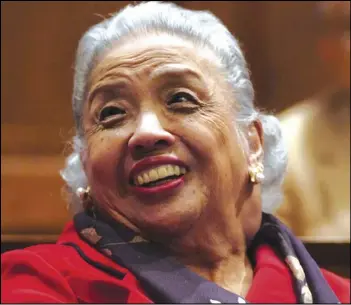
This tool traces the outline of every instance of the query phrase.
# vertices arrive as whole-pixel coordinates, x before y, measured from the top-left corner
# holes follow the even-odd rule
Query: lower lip
[[[165,183],[158,186],[150,187],[146,187],[134,186],[133,189],[134,192],[141,195],[148,195],[165,194],[177,188],[183,184],[184,182],[184,176],[182,176],[176,179]]]

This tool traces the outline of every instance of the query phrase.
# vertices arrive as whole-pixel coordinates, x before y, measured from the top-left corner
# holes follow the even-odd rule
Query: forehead
[[[92,71],[91,80],[94,81],[98,75],[109,73],[109,71],[117,69],[128,70],[134,73],[139,72],[149,74],[156,74],[162,70],[172,70],[175,72],[184,70],[189,72],[191,70],[198,74],[219,74],[220,61],[213,51],[208,48],[200,48],[191,42],[181,38],[167,34],[151,34],[144,36],[134,37],[132,36],[118,43],[111,49],[101,55],[96,66]]]

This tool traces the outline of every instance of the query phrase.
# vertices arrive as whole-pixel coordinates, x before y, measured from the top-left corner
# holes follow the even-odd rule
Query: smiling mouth
[[[162,185],[175,180],[185,175],[187,171],[185,167],[180,166],[171,164],[166,164],[168,165],[163,165],[151,168],[153,169],[146,170],[132,177],[131,182],[133,186],[141,187],[150,188]]]

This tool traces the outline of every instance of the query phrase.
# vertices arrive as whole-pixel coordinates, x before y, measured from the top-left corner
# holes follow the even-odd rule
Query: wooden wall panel
[[[63,157],[33,156],[12,156],[2,156],[1,165],[1,218],[2,242],[13,241],[31,242],[50,241],[55,240],[57,235],[62,231],[63,224],[70,219],[62,193],[63,182],[59,176],[58,172],[63,166]]]

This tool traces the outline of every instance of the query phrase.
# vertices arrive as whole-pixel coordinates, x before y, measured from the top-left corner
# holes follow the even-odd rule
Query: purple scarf
[[[220,287],[216,284],[201,277],[171,257],[170,253],[160,244],[145,240],[131,230],[120,224],[107,221],[101,218],[83,213],[79,213],[74,218],[75,228],[82,238],[101,252],[108,256],[118,264],[128,269],[135,275],[150,298],[156,303],[247,303],[243,298]],[[258,246],[264,244],[269,244],[287,265],[291,272],[296,296],[299,303],[340,303],[336,296],[322,274],[319,268],[302,243],[292,234],[290,230],[272,215],[263,213],[261,228],[250,245],[247,255],[252,259]]]

